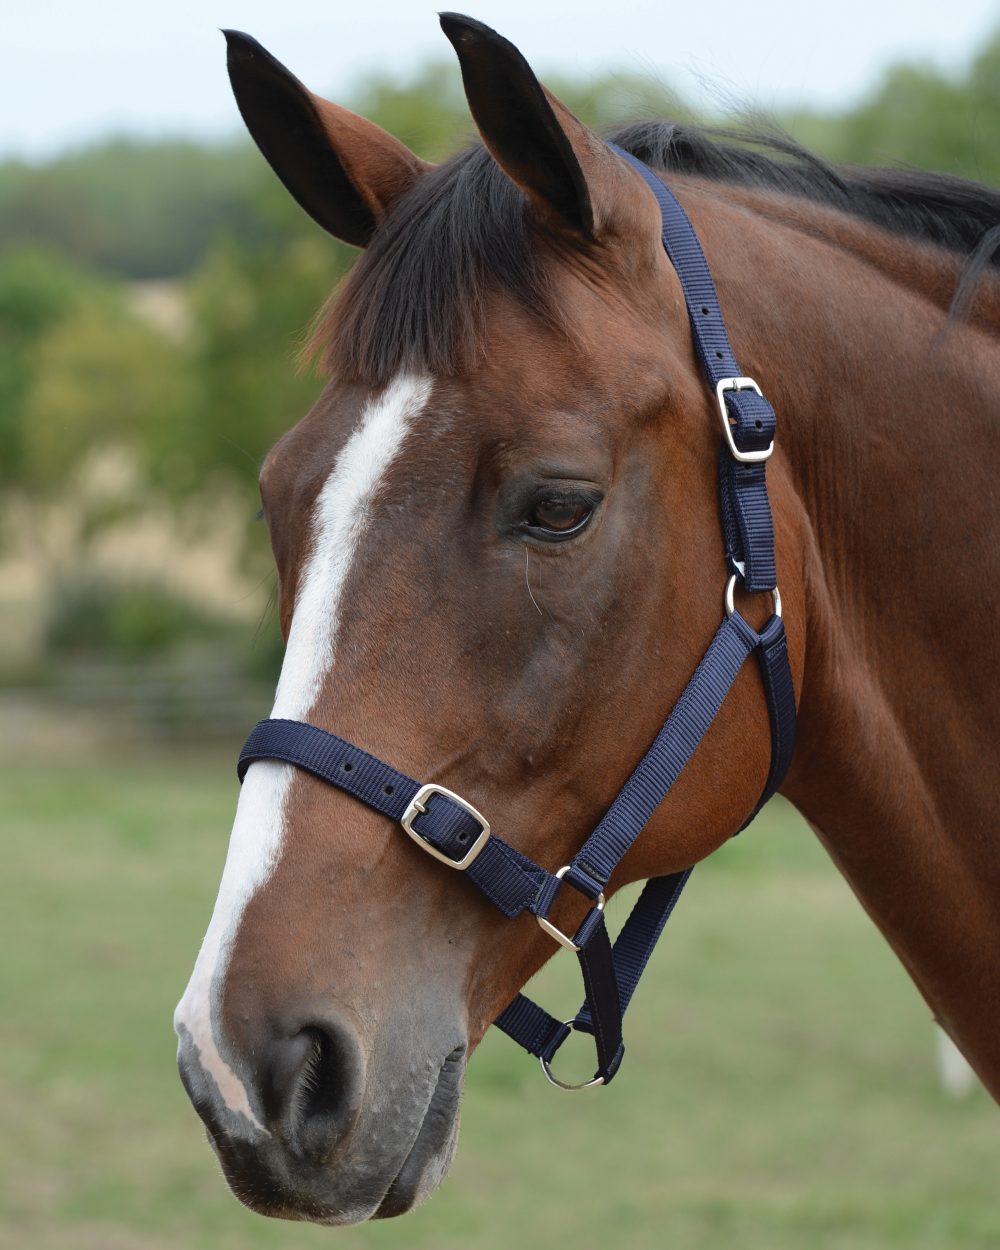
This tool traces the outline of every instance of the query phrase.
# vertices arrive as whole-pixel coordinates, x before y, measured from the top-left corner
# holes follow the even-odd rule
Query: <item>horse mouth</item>
[[[424,1115],[406,1158],[371,1218],[382,1219],[404,1214],[429,1196],[445,1176],[453,1159],[458,1138],[459,1120],[459,1103],[465,1068],[466,1047],[462,1045],[455,1048],[444,1060]]]
[[[219,1160],[232,1193],[248,1208],[264,1216],[338,1227],[404,1214],[430,1196],[449,1169],[457,1146],[460,1097],[468,1048],[463,1044],[451,1051],[443,1061],[409,1141],[379,1148],[377,1138],[361,1148],[360,1155],[352,1165],[347,1158],[332,1167],[287,1154],[272,1138],[262,1140],[257,1134],[241,1141],[226,1133],[210,1114],[203,1113],[208,1138]],[[403,1161],[379,1199],[366,1196],[362,1175],[380,1155],[390,1151]]]

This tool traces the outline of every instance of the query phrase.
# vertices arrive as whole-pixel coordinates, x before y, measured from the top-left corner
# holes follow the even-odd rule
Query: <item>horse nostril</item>
[[[314,1121],[335,1118],[341,1109],[342,1074],[338,1070],[334,1043],[328,1034],[320,1029],[311,1028],[303,1031],[304,1035],[311,1038],[311,1046],[298,1076],[292,1096],[290,1109],[293,1119],[301,1125]]]
[[[297,1154],[315,1159],[325,1157],[348,1132],[358,1110],[362,1080],[362,1064],[360,1048],[352,1030],[340,1020],[328,1019],[305,1025],[293,1036],[275,1040],[269,1049],[266,1075],[263,1085],[268,1127]]]

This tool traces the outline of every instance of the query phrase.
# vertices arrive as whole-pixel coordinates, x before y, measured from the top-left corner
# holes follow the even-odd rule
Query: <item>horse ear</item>
[[[351,244],[365,246],[378,223],[396,201],[430,166],[375,124],[312,93],[253,38],[241,32],[226,30],[229,75],[239,110],[251,134],[269,164],[298,203],[329,233]]]
[[[441,27],[457,52],[469,106],[486,147],[511,179],[521,187],[543,218],[595,238],[607,218],[601,190],[601,174],[611,171],[617,163],[602,141],[541,85],[519,49],[487,26],[459,13],[440,14]]]

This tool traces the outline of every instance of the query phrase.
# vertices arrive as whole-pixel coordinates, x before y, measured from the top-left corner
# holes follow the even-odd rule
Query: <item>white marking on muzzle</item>
[[[334,661],[340,597],[363,535],[369,505],[388,466],[399,451],[412,421],[428,401],[432,385],[428,378],[400,376],[367,406],[316,500],[312,525],[312,547],[301,576],[286,650],[271,717],[307,720]],[[266,1132],[252,1109],[246,1087],[220,1053],[219,1021],[213,1010],[226,974],[235,935],[247,904],[270,876],[279,861],[284,839],[284,808],[295,772],[294,766],[259,761],[249,769],[242,788],[217,901],[189,983],[175,1013],[175,1030],[189,1035],[198,1052],[200,1066],[213,1079],[226,1106]]]

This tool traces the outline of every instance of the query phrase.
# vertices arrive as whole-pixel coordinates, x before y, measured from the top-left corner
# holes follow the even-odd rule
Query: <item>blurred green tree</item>
[[[989,40],[964,73],[947,74],[928,64],[899,64],[887,70],[878,86],[863,100],[839,114],[821,114],[811,110],[793,110],[785,119],[789,132],[833,161],[856,164],[910,165],[966,177],[997,186],[1000,179],[1000,31]]]
[[[154,474],[175,498],[202,490],[213,472],[221,471],[256,494],[256,479],[263,456],[277,437],[309,409],[322,384],[308,369],[297,367],[296,358],[310,321],[350,262],[352,251],[311,226],[279,246],[262,249],[242,247],[233,240],[220,242],[188,286],[192,321],[191,366],[195,380],[195,394],[186,415],[174,426],[161,463],[150,465]]]
[[[78,298],[73,308],[36,341],[32,359],[33,377],[22,404],[22,437],[25,481],[33,490],[50,492],[64,486],[88,456],[113,444],[139,452],[152,446],[189,411],[193,396],[185,348],[129,311],[120,289],[104,288]]]
[[[8,247],[42,244],[80,263],[125,278],[165,277],[189,271],[202,259],[220,231],[225,230],[248,242],[267,242],[268,227],[257,212],[252,197],[264,174],[258,158],[245,141],[223,146],[208,146],[191,141],[147,141],[116,139],[62,155],[40,165],[11,160],[0,166],[0,237]]]
[[[8,247],[0,255],[0,487],[19,481],[26,468],[25,451],[26,422],[24,402],[39,369],[36,351],[37,343],[72,310],[97,284],[96,279],[69,261],[37,247],[20,249]]]

